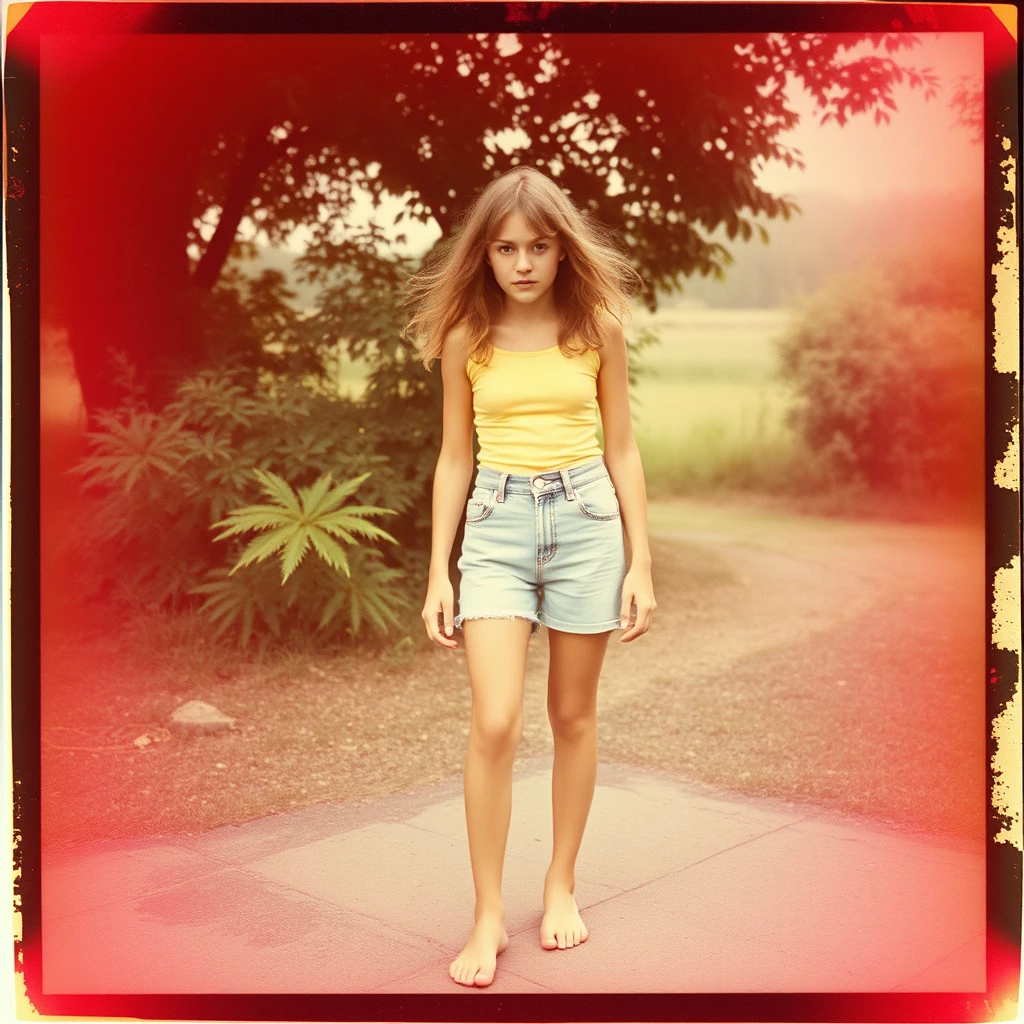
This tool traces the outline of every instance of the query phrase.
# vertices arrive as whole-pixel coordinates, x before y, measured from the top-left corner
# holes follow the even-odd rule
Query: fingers
[[[453,601],[451,597],[442,598],[441,607],[445,636],[449,638],[453,637]]]
[[[441,599],[438,603],[428,602],[421,613],[428,637],[440,646],[450,649],[458,649],[458,642],[454,639],[453,614],[452,600],[448,599]]]
[[[626,618],[623,628],[627,630],[620,638],[620,642],[627,643],[644,634],[649,630],[656,605],[653,599],[649,601],[642,599],[636,606],[636,617],[632,622]]]
[[[632,621],[631,611],[633,606],[634,594],[632,590],[628,589],[624,586],[622,596],[620,611],[620,628],[626,629],[631,625]]]

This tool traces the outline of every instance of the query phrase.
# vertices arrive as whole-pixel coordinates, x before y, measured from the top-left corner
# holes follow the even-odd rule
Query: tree
[[[886,120],[895,84],[933,87],[934,75],[902,66],[890,55],[917,42],[911,35],[871,36],[877,53],[844,62],[845,50],[869,37],[862,34],[677,35],[540,33],[510,37],[451,35],[132,36],[53,36],[44,127],[43,315],[68,330],[76,368],[90,414],[116,401],[104,355],[111,344],[127,352],[156,405],[171,395],[173,382],[209,359],[208,302],[236,242],[241,217],[249,216],[277,243],[299,224],[312,231],[314,247],[327,243],[336,222],[350,207],[356,186],[410,197],[407,216],[451,230],[454,214],[489,177],[526,159],[550,171],[592,214],[623,231],[650,289],[645,299],[651,307],[687,274],[723,275],[730,253],[706,235],[724,223],[729,238],[769,237],[755,217],[790,217],[797,205],[755,186],[758,162],[775,158],[802,166],[800,156],[778,140],[796,122],[781,89],[788,73],[800,77],[816,97],[822,122],[867,113]],[[204,240],[201,222],[214,205],[221,210],[213,235]],[[250,361],[270,358],[251,337],[246,344]],[[42,4],[22,21],[42,25],[49,13]],[[185,250],[192,243],[201,253],[194,269]],[[368,239],[359,251],[371,254],[376,241]]]
[[[891,256],[884,267],[870,265],[836,276],[799,303],[802,308],[779,341],[782,373],[793,385],[798,398],[788,417],[814,452],[846,481],[860,481],[876,489],[898,491],[932,504],[977,492],[984,474],[984,307],[971,281],[970,264],[909,251]]]

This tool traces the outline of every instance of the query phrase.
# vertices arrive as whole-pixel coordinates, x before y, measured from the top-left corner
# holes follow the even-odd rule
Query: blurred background
[[[884,535],[885,552],[928,549],[920,530],[956,530],[958,588],[982,550],[984,337],[982,35],[972,33],[615,35],[44,35],[42,44],[42,488],[44,707],[53,711],[49,749],[62,758],[51,789],[70,807],[73,757],[103,758],[103,744],[68,741],[101,734],[132,756],[170,735],[157,722],[187,694],[227,689],[252,712],[274,687],[230,690],[238,671],[385,679],[440,672],[418,619],[429,551],[430,482],[440,438],[440,372],[425,373],[403,337],[402,284],[490,177],[527,162],[552,174],[579,205],[621,234],[647,284],[629,329],[634,416],[659,544],[679,537],[689,595],[743,576],[698,549],[713,524],[770,513],[793,551],[827,520],[837,551],[862,527],[919,531]],[[459,770],[457,754],[431,763],[384,758],[377,781],[329,780],[320,791],[259,774],[295,743],[277,734],[239,780],[220,802],[164,784],[162,810],[137,810],[140,821],[210,820]],[[88,674],[106,717],[73,723]],[[983,626],[981,562],[967,592]],[[707,777],[742,786],[735,759]],[[835,785],[849,806],[875,807],[858,789]],[[97,824],[117,817],[116,804],[93,802]],[[466,709],[446,689],[439,706],[457,718]],[[372,747],[360,735],[350,745],[353,759]],[[912,816],[912,785],[896,802]],[[126,673],[150,681],[125,690]],[[292,702],[302,687],[279,683]],[[778,770],[757,775],[778,788]]]

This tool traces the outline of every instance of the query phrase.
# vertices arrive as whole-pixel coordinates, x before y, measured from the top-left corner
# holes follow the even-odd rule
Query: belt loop
[[[505,491],[509,473],[503,472],[500,477],[497,493],[497,501],[503,504],[505,497]]]
[[[568,470],[563,468],[560,472],[561,477],[567,500],[570,501],[574,500],[574,493]]]

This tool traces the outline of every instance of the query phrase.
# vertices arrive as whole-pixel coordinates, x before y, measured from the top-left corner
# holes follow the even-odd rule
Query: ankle
[[[484,920],[498,920],[503,922],[504,918],[504,908],[502,902],[493,900],[481,901],[478,900],[475,908],[474,917],[476,924]]]
[[[544,886],[546,890],[558,889],[567,891],[573,894],[575,887],[575,879],[573,870],[566,871],[565,869],[551,867],[546,873]]]

